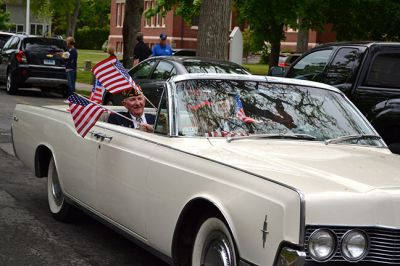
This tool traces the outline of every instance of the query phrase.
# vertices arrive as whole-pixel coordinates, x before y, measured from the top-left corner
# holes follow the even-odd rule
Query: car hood
[[[352,145],[334,144],[326,145],[321,142],[274,140],[237,140],[229,143],[222,139],[211,139],[210,142],[213,148],[205,150],[195,150],[187,151],[217,161],[289,186],[299,190],[305,194],[311,194],[325,192],[367,192],[375,189],[390,188],[400,188],[400,156],[392,154],[388,149]]]

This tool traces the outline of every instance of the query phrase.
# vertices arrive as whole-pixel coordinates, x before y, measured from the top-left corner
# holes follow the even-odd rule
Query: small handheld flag
[[[72,116],[77,132],[84,138],[89,131],[95,124],[103,112],[107,110],[101,106],[96,104],[92,103],[86,99],[74,94],[68,97],[67,101],[69,105],[69,110]]]

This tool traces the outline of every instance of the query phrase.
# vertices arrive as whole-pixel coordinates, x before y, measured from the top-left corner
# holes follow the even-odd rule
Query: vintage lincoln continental
[[[327,85],[306,81],[247,75],[211,74],[188,74],[173,77],[155,91],[159,92],[155,110],[146,107],[146,111],[155,115],[154,134],[108,123],[106,112],[84,138],[77,133],[67,106],[36,106],[17,105],[13,118],[12,137],[17,157],[33,170],[37,177],[47,177],[49,209],[54,218],[63,221],[70,220],[78,208],[83,209],[133,240],[148,248],[169,263],[175,265],[360,265],[400,265],[400,157],[391,153],[380,137],[363,116],[339,90]],[[125,111],[122,106],[113,106],[113,112]]]

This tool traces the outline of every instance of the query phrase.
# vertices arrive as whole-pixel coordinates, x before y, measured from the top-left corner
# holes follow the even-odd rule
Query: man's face
[[[165,46],[167,42],[168,41],[164,40],[160,39],[160,44],[161,46]]]
[[[145,100],[143,95],[137,95],[139,96],[134,96],[124,99],[122,103],[123,105],[133,116],[138,117],[142,116],[142,115],[144,111],[145,104]]]

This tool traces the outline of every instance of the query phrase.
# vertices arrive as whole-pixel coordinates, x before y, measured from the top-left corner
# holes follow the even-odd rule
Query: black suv
[[[18,34],[11,37],[5,44],[0,53],[0,82],[6,83],[6,89],[8,94],[15,94],[20,87],[36,87],[46,91],[50,89],[59,91],[65,96],[67,92],[67,80],[65,70],[65,62],[61,55],[66,49],[66,44],[62,39],[30,36],[21,34]]]
[[[342,42],[340,43],[330,43],[316,47],[303,55],[293,63],[284,75],[289,78],[303,79],[325,83],[336,87],[343,91],[347,96],[360,110],[369,120],[385,141],[393,152],[400,153],[400,43],[378,42]],[[282,68],[280,69],[275,67],[271,71],[272,74],[282,72]]]

